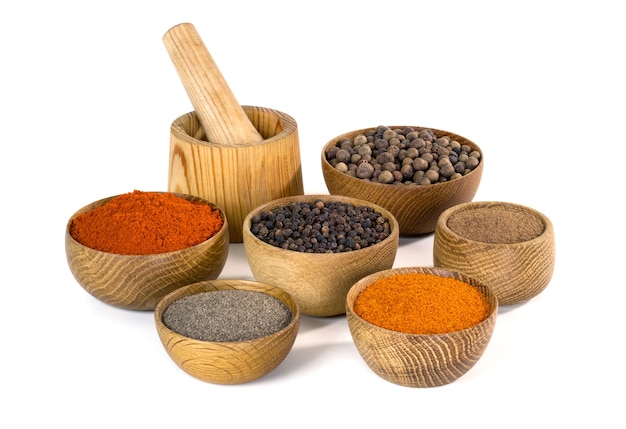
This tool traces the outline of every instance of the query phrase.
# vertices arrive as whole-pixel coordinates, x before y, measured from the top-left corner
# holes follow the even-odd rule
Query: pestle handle
[[[207,140],[213,143],[227,145],[235,145],[260,142],[263,138],[256,129],[238,102],[193,25],[189,23],[181,23],[168,30],[163,37],[163,42],[195,110],[197,116],[204,129]]]

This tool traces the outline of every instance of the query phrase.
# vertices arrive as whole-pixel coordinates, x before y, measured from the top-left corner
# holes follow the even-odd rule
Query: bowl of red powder
[[[354,284],[347,294],[346,312],[349,329],[358,352],[372,371],[389,382],[408,387],[435,387],[451,383],[467,373],[480,359],[488,346],[495,327],[498,307],[497,299],[488,286],[460,272],[430,267],[402,267],[381,271],[365,277]]]
[[[225,264],[229,247],[229,234],[227,220],[222,210],[214,204],[194,196],[168,192],[145,192],[136,191],[102,199],[85,206],[72,215],[66,225],[65,238],[66,255],[70,270],[79,284],[94,297],[110,305],[133,310],[154,310],[159,300],[177,288],[199,281],[218,278]]]
[[[440,216],[435,232],[433,250],[434,266],[461,271],[487,284],[497,296],[500,305],[510,305],[523,303],[540,294],[548,285],[553,274],[555,262],[555,239],[553,225],[546,215],[532,208],[511,202],[489,201],[476,201],[455,206],[447,210]]]

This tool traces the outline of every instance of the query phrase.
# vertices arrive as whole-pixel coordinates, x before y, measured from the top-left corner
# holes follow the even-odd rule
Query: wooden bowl
[[[299,328],[300,320],[300,312],[296,303],[288,293],[276,287],[252,281],[240,280],[212,280],[192,284],[174,291],[160,301],[155,310],[155,323],[160,340],[171,359],[184,371],[197,379],[216,384],[240,384],[255,380],[273,371],[285,358],[291,350]],[[292,314],[292,318],[289,324],[279,331],[261,338],[237,342],[214,342],[198,340],[181,335],[167,328],[163,322],[163,313],[170,304],[181,298],[200,293],[231,289],[255,291],[267,294],[278,299],[288,307]]]
[[[360,355],[371,370],[382,378],[392,383],[409,387],[435,387],[451,383],[467,373],[476,363],[483,354],[492,336],[497,316],[498,303],[492,291],[484,284],[462,273],[437,268],[423,267],[403,267],[381,271],[368,276],[355,283],[348,293],[346,303],[347,322],[355,345]],[[367,322],[355,313],[354,304],[358,295],[371,284],[383,278],[409,273],[421,273],[456,279],[474,286],[485,295],[492,310],[485,320],[466,329],[440,334],[418,335],[389,330]]]
[[[512,203],[483,201],[465,203],[446,210],[439,218],[434,235],[433,256],[435,266],[461,271],[490,286],[497,297],[500,305],[518,304],[534,297],[544,290],[550,282],[554,270],[555,258],[555,241],[553,225],[545,215],[531,208]],[[449,221],[456,215],[463,213],[470,216],[474,213],[492,211],[507,209],[514,215],[509,222],[520,223],[520,216],[528,216],[543,228],[536,237],[520,242],[504,243],[479,241],[467,237],[469,230],[462,233],[450,228]]]
[[[229,232],[227,220],[220,208],[200,198],[182,194],[175,195],[191,201],[203,201],[214,209],[218,209],[224,220],[224,224],[219,232],[204,242],[185,249],[165,253],[142,255],[127,255],[110,253],[90,248],[76,241],[70,234],[70,227],[74,218],[110,201],[114,196],[94,202],[78,210],[67,222],[65,233],[65,248],[67,261],[70,269],[77,282],[90,294],[101,301],[117,307],[134,310],[153,310],[160,299],[179,287],[200,281],[217,278],[224,267],[229,250]]]
[[[303,195],[283,198],[271,201],[256,208],[245,218],[243,228],[243,244],[252,273],[257,281],[277,286],[286,291],[296,300],[303,314],[311,316],[333,316],[345,313],[345,300],[347,292],[355,281],[371,273],[392,267],[394,262],[399,242],[399,229],[397,221],[389,211],[375,204],[350,197],[326,195]],[[334,253],[304,253],[299,251],[283,249],[264,242],[251,233],[251,219],[261,212],[288,205],[293,202],[311,202],[317,199],[327,202],[333,201],[368,206],[387,218],[391,227],[391,234],[379,243],[354,251]]]
[[[419,185],[411,186],[395,184],[383,184],[353,177],[337,170],[329,162],[326,157],[327,150],[345,138],[353,139],[358,135],[376,128],[368,128],[348,132],[332,139],[324,146],[321,156],[322,170],[325,182],[330,194],[343,195],[373,202],[389,210],[396,218],[400,227],[400,236],[415,236],[433,232],[439,215],[446,209],[452,206],[472,200],[477,190],[481,180],[484,163],[484,157],[480,148],[473,142],[461,136],[445,131],[430,128],[437,137],[448,136],[463,144],[467,144],[473,149],[481,153],[481,160],[477,167],[471,172],[458,179],[429,185]],[[427,127],[413,127],[417,132]],[[391,126],[392,129],[405,128],[405,126]]]

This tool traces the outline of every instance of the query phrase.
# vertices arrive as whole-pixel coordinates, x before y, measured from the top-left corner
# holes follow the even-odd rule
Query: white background
[[[0,8],[0,122],[3,235],[0,382],[2,427],[262,427],[556,427],[624,427],[623,300],[624,214],[618,205],[624,197],[625,48],[624,16],[616,1],[432,2],[376,2],[202,1],[110,1],[102,2],[37,1],[3,2]],[[404,388],[382,380],[366,367],[351,341],[345,317],[305,318],[292,352],[274,372],[258,381],[238,386],[221,386],[200,382],[178,369],[158,341],[152,312],[133,312],[110,307],[89,296],[74,280],[65,261],[63,234],[66,222],[75,211],[94,200],[134,190],[166,190],[170,123],[192,107],[161,41],[164,32],[180,22],[193,22],[240,103],[268,107],[290,114],[298,123],[306,193],[327,193],[319,160],[322,146],[336,134],[377,125],[419,125],[448,130],[474,140],[485,153],[485,171],[475,199],[509,201],[530,206],[546,214],[554,222],[557,247],[556,271],[546,291],[526,304],[501,309],[492,341],[482,358],[468,374],[450,385],[429,389]],[[395,266],[432,265],[432,235],[402,239]],[[252,279],[241,244],[233,244],[222,277]]]

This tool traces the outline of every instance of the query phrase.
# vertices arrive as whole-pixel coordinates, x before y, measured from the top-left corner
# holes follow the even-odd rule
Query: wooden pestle
[[[173,27],[163,35],[163,42],[177,71],[206,135],[206,140],[212,143],[230,146],[262,142],[263,138],[254,126],[235,97],[193,25],[189,23],[183,23]]]

